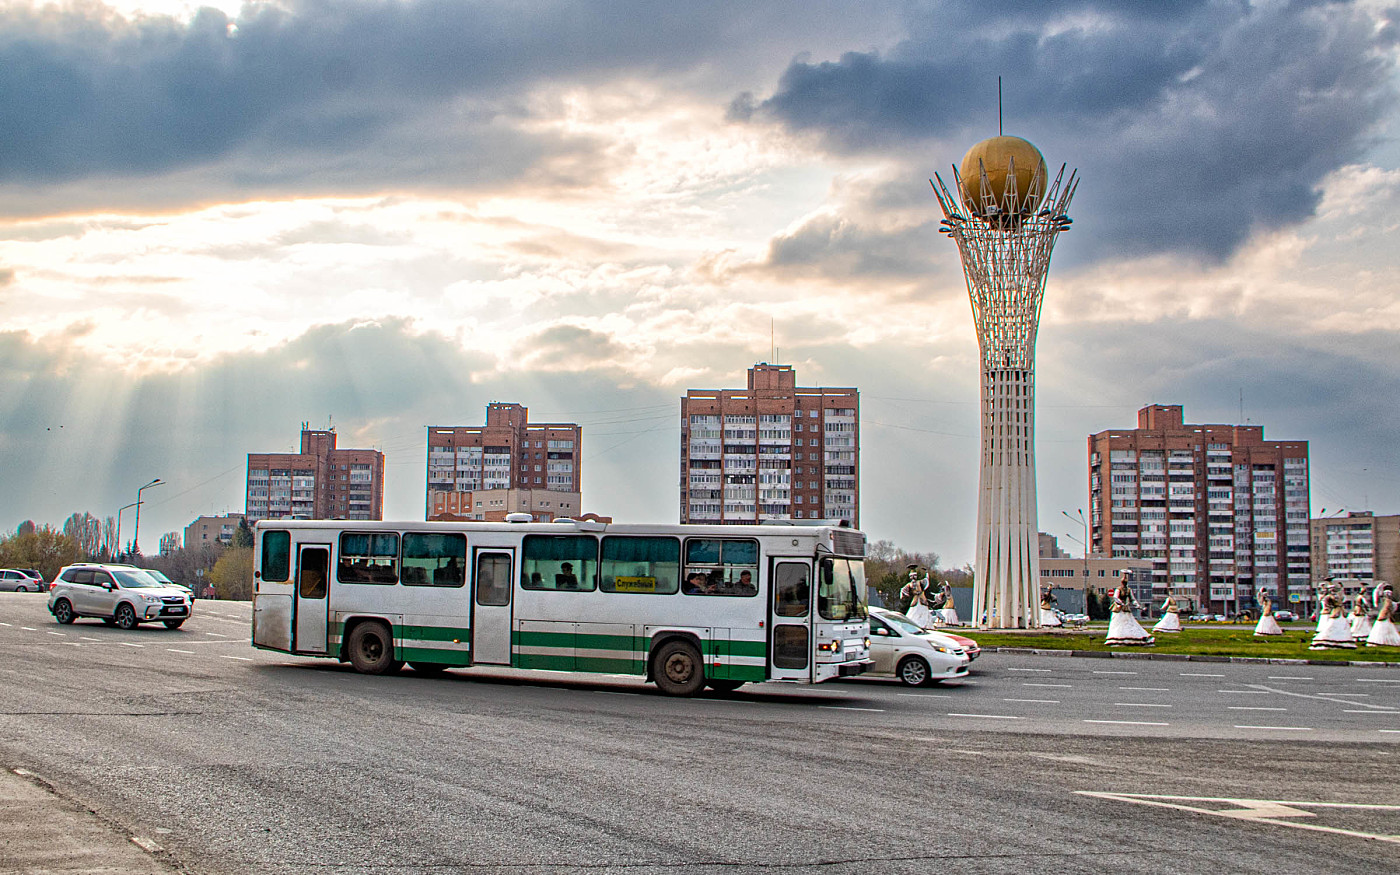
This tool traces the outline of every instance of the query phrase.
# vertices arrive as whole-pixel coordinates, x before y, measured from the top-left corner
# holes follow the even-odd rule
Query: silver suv
[[[190,615],[192,604],[186,593],[164,585],[141,570],[130,566],[82,563],[64,567],[50,586],[48,608],[59,624],[69,624],[82,617],[98,618],[124,629],[131,629],[143,622],[162,622],[170,629],[179,628]]]

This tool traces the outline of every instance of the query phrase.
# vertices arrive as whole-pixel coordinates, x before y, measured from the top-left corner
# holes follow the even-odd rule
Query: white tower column
[[[996,137],[973,146],[964,159],[961,175],[955,167],[953,192],[936,175],[933,185],[945,215],[941,230],[958,244],[979,341],[981,413],[981,450],[976,534],[973,623],[984,628],[1031,628],[1039,625],[1039,555],[1034,440],[1034,367],[1035,343],[1045,280],[1055,237],[1071,223],[1065,212],[1077,184],[1074,173],[1064,180],[1064,167],[1047,189],[1044,160],[1032,144],[1015,137]]]

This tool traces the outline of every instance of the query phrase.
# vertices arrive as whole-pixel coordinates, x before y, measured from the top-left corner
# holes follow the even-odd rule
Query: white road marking
[[[167,652],[171,652],[192,655],[196,652],[190,651],[171,648],[167,648]]]
[[[59,637],[67,637],[64,633],[55,632],[51,631],[46,631],[46,635],[47,634],[53,635]]]
[[[1120,703],[1114,703],[1115,706],[1122,707],[1138,707],[1161,708],[1168,708],[1173,707],[1169,704],[1157,703]]]
[[[1131,687],[1119,687],[1119,691],[1170,691],[1169,688],[1153,688]]]
[[[1049,673],[1053,671],[1051,669],[1029,668],[1023,668],[1011,667],[1006,670],[1014,672],[1030,672]]]
[[[949,712],[946,716],[954,717],[1011,720],[1018,720],[1023,718],[1018,716],[986,714],[978,714]]]
[[[25,627],[21,626],[20,628],[23,630],[30,631],[37,631],[37,629],[33,627]]]
[[[951,698],[952,696],[948,694],[916,693],[906,692],[900,692],[895,695],[904,696],[938,698]]]
[[[1355,682],[1376,683],[1400,683],[1400,679],[1388,679],[1370,678],[1358,678]]]
[[[1285,711],[1288,709],[1281,707],[1264,707],[1242,706],[1228,706],[1230,710],[1270,711]]]
[[[1377,732],[1386,733],[1400,733],[1400,729],[1381,729]]]
[[[1113,675],[1136,675],[1139,673],[1135,671],[1123,671],[1101,670],[1094,670],[1092,674]]]
[[[1314,680],[1314,677],[1308,676],[1267,676],[1267,679],[1278,680]]]
[[[1309,727],[1280,726],[1262,725],[1235,725],[1234,728],[1241,729],[1273,730],[1288,731],[1314,731],[1314,729]]]
[[[1072,685],[1068,684],[1040,683],[1030,682],[1023,682],[1022,685],[1029,687],[1052,688],[1071,688]]]
[[[1340,701],[1325,694],[1306,694],[1268,687],[1263,685],[1251,685],[1266,691],[1297,698],[1311,699],[1326,702],[1331,705],[1340,704],[1349,704],[1372,710],[1391,710],[1387,706],[1371,705],[1365,703]]]
[[[1225,677],[1225,674],[1197,673],[1178,673],[1184,677],[1196,677],[1219,678]]]
[[[221,658],[231,659],[243,661],[253,661],[253,659],[251,658],[229,655],[221,655]]]
[[[1053,704],[1059,704],[1059,700],[1028,699],[1010,698],[1004,698],[1003,701],[1010,702],[1030,703]]]
[[[218,633],[206,632],[205,635],[211,637],[225,638],[226,636]]]
[[[822,709],[841,710],[872,712],[882,712],[886,709],[857,707],[849,706],[835,706],[823,705],[818,707]]]
[[[1247,695],[1261,695],[1268,694],[1268,690],[1226,690],[1222,689],[1217,692],[1228,694]]]
[[[1359,714],[1357,713],[1378,714],[1400,714],[1400,710],[1392,709],[1387,710],[1385,709],[1344,709],[1342,713]]]
[[[119,642],[124,646],[132,647],[137,648],[142,648],[146,645],[132,643],[128,642]]]
[[[80,636],[80,640],[92,642],[100,642],[102,639]]]
[[[1283,819],[1315,816],[1315,812],[1305,809],[1356,809],[1374,811],[1400,811],[1400,806],[1392,805],[1283,801],[1206,797],[1194,797],[1076,791],[1077,795],[1082,795],[1114,801],[1169,808],[1200,814],[1264,823],[1291,828],[1330,833],[1393,843],[1400,843],[1400,836],[1369,833]],[[1193,805],[1179,804],[1184,802],[1211,803],[1227,803],[1237,807],[1227,809],[1216,809]]]
[[[1169,723],[1161,722],[1137,721],[1109,720],[1087,719],[1082,722],[1097,724],[1127,725],[1150,726],[1169,726]]]
[[[0,622],[0,625],[8,627],[12,627],[10,623]]]

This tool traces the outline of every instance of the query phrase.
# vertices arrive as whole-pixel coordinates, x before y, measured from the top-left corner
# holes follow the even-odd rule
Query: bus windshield
[[[826,558],[821,561],[818,594],[818,612],[823,619],[840,621],[867,618],[867,600],[864,567],[863,561],[840,558]]]

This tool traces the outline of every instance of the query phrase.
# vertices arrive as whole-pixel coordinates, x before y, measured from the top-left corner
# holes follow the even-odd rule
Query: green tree
[[[232,540],[232,546],[237,547],[245,547],[251,549],[254,545],[254,535],[251,529],[248,525],[246,517],[241,517],[239,523]]]
[[[210,584],[214,587],[217,598],[229,600],[250,600],[252,595],[253,573],[253,551],[251,547],[231,547],[224,551],[208,575]]]
[[[50,582],[63,566],[79,561],[83,558],[77,543],[73,538],[47,526],[14,535],[0,542],[0,566],[37,569]]]

